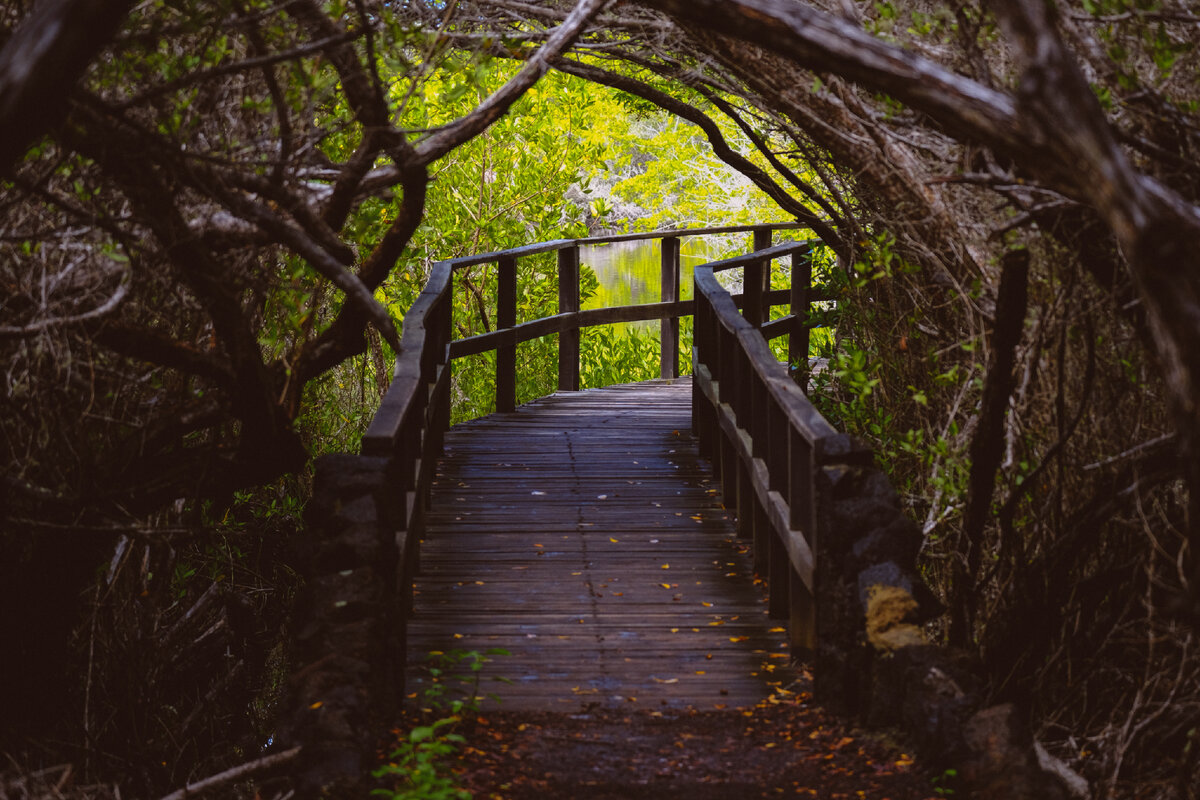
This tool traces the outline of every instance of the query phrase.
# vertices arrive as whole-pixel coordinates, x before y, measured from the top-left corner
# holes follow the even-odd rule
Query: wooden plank
[[[456,426],[447,435],[422,548],[422,572],[414,581],[414,615],[410,621],[408,690],[418,698],[430,679],[420,665],[426,653],[503,648],[511,652],[484,667],[483,678],[504,677],[514,682],[486,684],[506,708],[571,710],[597,703],[609,706],[749,706],[768,697],[776,684],[793,680],[785,627],[769,620],[762,586],[756,585],[745,544],[735,537],[733,514],[721,506],[721,497],[690,433],[691,382],[686,379],[553,395],[515,410]]]
[[[613,323],[656,320],[665,316],[673,318],[692,315],[693,300],[591,309],[558,314],[473,336],[455,340],[450,345],[450,358],[458,358],[508,347],[544,336],[569,330]]]

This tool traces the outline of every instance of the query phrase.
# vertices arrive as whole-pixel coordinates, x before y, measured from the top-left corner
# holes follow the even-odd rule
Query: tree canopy
[[[623,121],[650,114],[681,132],[660,145],[710,153],[836,253],[837,324],[819,401],[838,424],[872,441],[925,531],[923,554],[931,584],[949,611],[945,636],[980,653],[998,695],[1021,700],[1058,751],[1116,792],[1127,774],[1185,788],[1196,762],[1200,683],[1191,641],[1200,603],[1200,219],[1198,11],[1188,0],[802,0],[406,0],[151,0],[40,0],[0,9],[0,169],[5,176],[0,243],[0,345],[6,376],[0,407],[0,533],[8,605],[41,596],[41,577],[73,555],[59,627],[78,624],[77,593],[111,557],[115,539],[203,529],[245,491],[303,473],[312,453],[342,447],[385,387],[402,317],[434,259],[583,232],[584,211],[563,198],[600,162],[639,139]],[[656,221],[696,220],[713,185],[682,165],[655,173],[656,146],[644,142],[631,193],[649,188],[687,199]],[[31,664],[44,647],[3,614],[0,634]],[[461,302],[488,290],[488,275],[469,276]]]

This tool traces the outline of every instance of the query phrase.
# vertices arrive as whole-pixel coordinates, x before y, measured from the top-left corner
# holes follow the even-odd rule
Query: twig
[[[86,312],[67,317],[57,317],[41,320],[25,326],[0,326],[0,339],[7,338],[22,338],[36,334],[50,328],[77,324],[101,317],[115,310],[128,294],[130,282],[128,271],[125,277],[112,295],[102,304]]]
[[[251,775],[277,767],[294,759],[302,751],[300,746],[283,752],[266,756],[251,762],[246,763],[188,785],[159,799],[161,800],[181,800],[242,779]]]
[[[1175,440],[1178,435],[1174,432],[1170,432],[1132,447],[1122,452],[1096,462],[1082,466],[1083,471],[1092,471],[1110,465],[1138,453]]]

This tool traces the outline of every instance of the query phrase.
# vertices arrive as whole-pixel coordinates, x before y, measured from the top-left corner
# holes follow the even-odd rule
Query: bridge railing
[[[406,318],[393,382],[363,440],[361,456],[324,456],[318,462],[301,550],[308,597],[298,613],[293,709],[278,740],[313,747],[307,771],[319,777],[358,763],[344,753],[374,751],[366,720],[403,696],[405,631],[428,492],[450,415],[450,362],[455,357],[496,349],[498,408],[515,405],[516,344],[558,332],[560,391],[579,388],[579,330],[590,325],[658,318],[664,320],[662,375],[678,374],[678,318],[694,312],[693,425],[723,485],[725,504],[736,509],[741,535],[753,537],[756,571],[768,580],[771,614],[789,619],[793,652],[814,652],[814,695],[828,707],[880,724],[902,725],[932,761],[959,764],[965,787],[1027,785],[1041,798],[1050,784],[1012,705],[987,706],[977,679],[962,670],[963,657],[930,644],[918,624],[937,609],[917,599],[924,591],[915,561],[921,536],[868,451],[833,429],[804,396],[809,304],[823,298],[812,288],[807,243],[770,244],[775,225],[558,241],[438,263]],[[663,295],[660,303],[583,311],[579,308],[579,246],[640,238],[662,239]],[[498,330],[455,341],[451,335],[454,270],[489,262],[499,265]],[[516,324],[516,263],[521,257],[546,252],[558,253],[558,314]],[[695,268],[695,301],[681,302],[678,281],[680,236],[753,231],[755,252]],[[791,289],[770,292],[768,264],[791,258]],[[743,270],[742,295],[730,295],[715,274],[736,268]],[[775,357],[767,340],[788,334],[791,371]],[[770,306],[787,303],[790,313],[770,321]],[[354,691],[326,692],[333,685],[352,686]]]
[[[432,479],[432,469],[450,418],[450,361],[494,350],[496,409],[508,412],[516,407],[517,344],[558,333],[558,390],[572,391],[580,388],[580,331],[586,327],[623,322],[661,319],[661,376],[679,376],[679,319],[692,314],[694,301],[680,299],[681,239],[689,237],[751,232],[755,250],[769,246],[774,231],[798,228],[795,223],[718,227],[550,241],[435,263],[426,286],[405,317],[393,381],[362,441],[362,455],[393,459],[393,478],[404,489],[403,502],[396,503],[394,525],[405,564],[415,564],[415,551],[423,507]],[[661,241],[661,289],[660,302],[580,310],[580,247],[648,239]],[[807,353],[807,304],[819,296],[810,290],[811,269],[803,259],[796,260],[792,290],[769,290],[769,260],[751,259],[741,293],[730,300],[745,306],[748,317],[759,322],[767,336],[791,334],[793,353]],[[454,340],[451,323],[455,273],[483,264],[495,264],[498,273],[495,330]],[[557,314],[517,323],[517,266],[519,259],[549,252],[557,253],[558,293]],[[771,306],[793,304],[786,316],[768,323]]]
[[[808,324],[796,313],[764,325],[749,301],[741,314],[731,294],[716,280],[716,273],[742,267],[744,285],[759,284],[758,274],[767,259],[792,258],[792,308],[806,308],[810,300],[811,264],[806,243],[787,242],[743,256],[703,265],[695,269],[695,338],[693,352],[693,426],[699,438],[702,454],[711,458],[728,508],[736,508],[740,535],[752,538],[756,572],[767,579],[771,616],[788,619],[793,654],[810,655],[816,648],[815,543],[817,536],[817,472],[827,451],[845,452],[849,440],[822,417],[806,396],[804,372],[798,382],[778,360],[767,343],[775,334],[790,333],[790,363],[807,365]]]
[[[580,330],[589,327],[614,323],[661,320],[660,375],[666,379],[679,376],[679,319],[692,315],[692,300],[681,300],[681,246],[683,238],[738,233],[753,233],[755,250],[769,245],[773,231],[798,228],[794,223],[691,229],[550,241],[513,249],[453,259],[449,262],[454,272],[483,264],[495,264],[497,271],[496,329],[451,342],[449,357],[453,359],[496,350],[496,411],[509,411],[516,407],[516,345],[551,334],[558,334],[558,391],[572,391],[580,389]],[[661,289],[659,302],[581,310],[580,279],[580,250],[586,246],[650,240],[660,241]],[[551,252],[557,253],[558,295],[557,314],[517,324],[517,263],[520,258]],[[761,281],[744,294],[760,316],[772,306],[790,302],[788,292],[771,292]]]

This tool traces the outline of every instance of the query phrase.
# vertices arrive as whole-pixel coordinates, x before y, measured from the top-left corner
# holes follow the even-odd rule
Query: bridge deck
[[[547,397],[516,410],[457,426],[448,433],[431,506],[409,633],[409,692],[422,693],[430,678],[418,665],[430,651],[505,649],[483,672],[512,680],[511,684],[487,682],[482,689],[499,694],[505,709],[575,709],[595,706],[636,708],[750,706],[793,680],[783,630],[767,618],[764,594],[754,581],[750,555],[736,536],[731,514],[723,509],[707,463],[699,457],[690,431],[690,381],[642,383]]]

